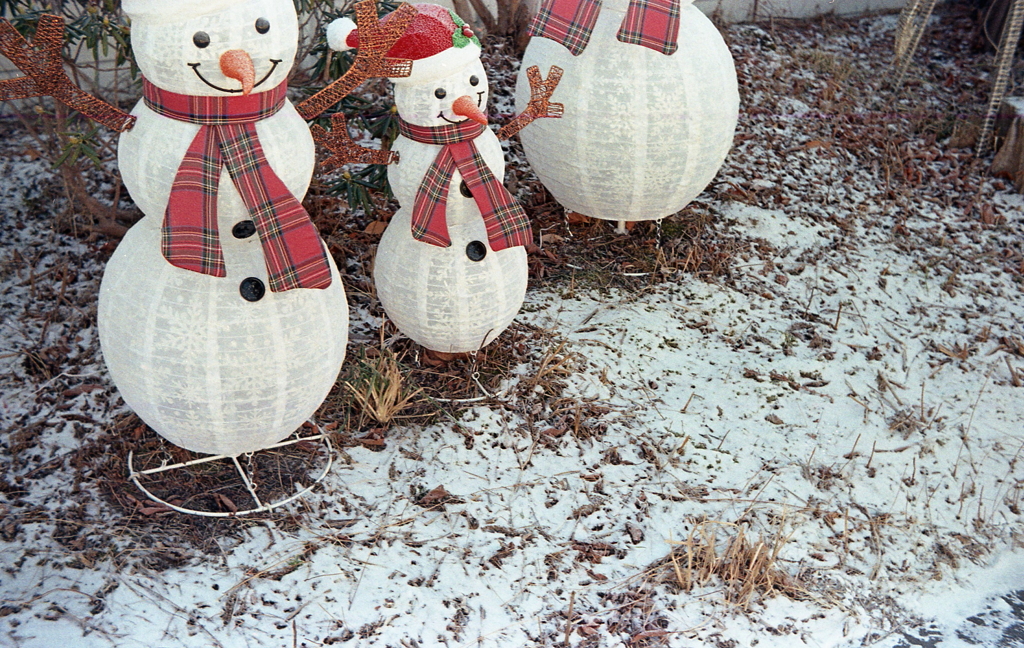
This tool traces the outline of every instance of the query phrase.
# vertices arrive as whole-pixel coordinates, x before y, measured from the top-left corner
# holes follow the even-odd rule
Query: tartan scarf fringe
[[[631,0],[617,35],[618,41],[643,46],[666,55],[672,55],[677,51],[681,9],[679,0]],[[544,0],[541,8],[529,25],[528,36],[549,38],[565,46],[574,56],[578,56],[587,46],[601,9],[601,0]]]
[[[442,146],[419,186],[414,202],[412,217],[412,235],[416,240],[440,247],[451,246],[446,219],[446,204],[456,168],[466,183],[483,218],[490,246],[495,251],[529,244],[532,240],[532,230],[525,212],[488,167],[473,141],[486,130],[485,126],[469,120],[456,124],[434,127],[418,126],[399,119],[399,130],[402,135],[416,142]]]
[[[201,125],[177,170],[164,216],[161,234],[161,251],[170,264],[186,270],[217,277],[226,277],[226,271],[217,220],[217,198],[221,168],[226,168],[254,224],[263,249],[271,292],[280,292],[297,288],[323,289],[332,282],[330,267],[318,233],[308,214],[272,169],[259,142],[255,123],[280,111],[286,100],[286,83],[269,91],[248,96],[208,97],[182,95],[164,90],[144,81],[145,104],[159,114],[176,120]]]

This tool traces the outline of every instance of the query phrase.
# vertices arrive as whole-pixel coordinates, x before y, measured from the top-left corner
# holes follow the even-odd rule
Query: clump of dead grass
[[[750,532],[748,523],[742,522],[733,523],[716,520],[702,520],[693,525],[686,540],[670,542],[675,545],[669,556],[654,567],[657,579],[672,583],[685,591],[720,584],[725,601],[746,611],[754,600],[780,594],[795,599],[804,598],[806,593],[795,578],[789,575],[778,566],[780,552],[789,537],[782,535],[782,523],[767,535],[761,533],[754,537]]]
[[[525,388],[535,391],[539,387],[545,394],[558,395],[563,391],[565,386],[562,380],[579,370],[582,357],[577,353],[568,351],[565,347],[566,341],[562,340],[554,344],[545,351],[539,361],[536,371],[525,382]]]
[[[387,425],[399,418],[406,417],[405,412],[418,402],[417,397],[423,390],[412,386],[405,378],[395,354],[387,348],[372,353],[362,353],[355,360],[343,385],[350,394],[360,417],[360,426],[369,421],[382,425]]]
[[[795,52],[795,58],[820,75],[828,77],[841,84],[845,82],[855,75],[856,69],[852,61],[845,57],[840,57],[833,53],[818,49],[802,49]]]

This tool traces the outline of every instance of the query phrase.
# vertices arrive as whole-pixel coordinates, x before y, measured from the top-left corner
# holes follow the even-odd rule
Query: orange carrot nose
[[[452,112],[457,115],[469,118],[483,125],[487,125],[488,121],[486,116],[479,108],[476,100],[469,96],[461,96],[454,101],[452,105]]]
[[[253,61],[248,53],[243,50],[229,50],[222,54],[219,61],[221,71],[226,77],[238,80],[242,85],[242,94],[247,95],[252,91],[255,81],[255,73]]]

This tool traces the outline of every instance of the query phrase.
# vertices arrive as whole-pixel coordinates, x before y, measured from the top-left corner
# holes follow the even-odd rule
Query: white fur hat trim
[[[413,61],[412,76],[390,79],[396,84],[403,84],[414,85],[429,82],[452,75],[480,58],[481,48],[472,42],[462,48],[450,47],[430,57]]]

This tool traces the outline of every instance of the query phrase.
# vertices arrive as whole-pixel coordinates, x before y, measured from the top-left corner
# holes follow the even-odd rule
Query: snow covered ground
[[[0,437],[4,475],[0,490],[0,644],[20,647],[93,646],[354,647],[691,646],[788,648],[794,646],[1021,646],[1024,569],[1020,509],[1024,480],[1024,238],[1024,200],[949,140],[986,94],[985,58],[947,42],[924,46],[922,78],[894,105],[882,105],[880,87],[894,16],[857,20],[728,29],[745,95],[736,148],[713,187],[683,216],[615,238],[609,227],[542,220],[539,229],[557,242],[553,276],[535,279],[516,327],[494,344],[515,359],[500,377],[471,386],[472,402],[440,402],[430,422],[372,429],[344,424],[335,466],[316,492],[287,510],[250,521],[193,522],[154,507],[110,466],[123,471],[122,438],[136,433],[103,368],[95,335],[95,296],[108,246],[52,232],[45,163],[18,156],[0,162],[0,264]],[[743,580],[698,579],[698,551],[712,546],[728,571],[727,542],[743,536],[751,552],[775,558],[751,597],[743,596]],[[671,226],[697,214],[712,215],[700,250],[730,250],[724,273],[685,270],[694,242],[670,233]],[[352,363],[362,347],[381,347],[379,311],[369,296],[350,289],[354,308]],[[599,272],[576,250],[631,250],[648,238],[657,260],[650,268],[611,264]],[[944,17],[946,34],[965,34],[963,16]],[[339,422],[337,398],[318,417]],[[402,345],[388,328],[382,350]],[[936,131],[949,115],[952,133]]]

